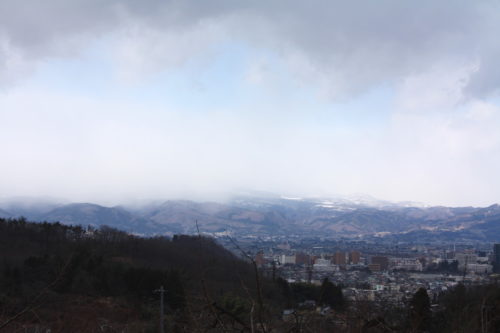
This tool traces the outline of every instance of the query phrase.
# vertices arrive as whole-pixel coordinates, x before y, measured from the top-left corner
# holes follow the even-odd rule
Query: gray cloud
[[[214,30],[228,38],[245,41],[259,47],[272,49],[283,57],[295,71],[298,77],[307,81],[319,83],[329,96],[343,97],[362,92],[382,83],[395,83],[419,73],[429,71],[450,62],[467,66],[477,63],[477,69],[467,77],[463,90],[465,96],[482,97],[497,92],[500,78],[500,47],[495,36],[500,29],[500,4],[495,1],[432,1],[404,2],[392,0],[359,2],[329,1],[262,1],[240,2],[226,0],[202,1],[164,1],[72,0],[23,1],[5,0],[0,5],[0,76],[14,79],[23,72],[29,72],[33,63],[48,57],[68,56],[76,52],[92,39],[119,31],[134,29],[139,31],[182,35],[198,30],[205,31],[207,26],[218,27]],[[165,38],[165,53],[176,52],[175,39]],[[131,39],[131,43],[140,42],[143,36],[138,35]],[[190,57],[189,52],[181,53],[182,57]]]

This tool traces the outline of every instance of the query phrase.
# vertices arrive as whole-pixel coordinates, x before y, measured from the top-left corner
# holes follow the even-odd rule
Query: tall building
[[[389,266],[389,262],[388,257],[384,256],[373,256],[371,259],[371,263],[376,265],[377,263],[380,267],[380,270],[388,270]]]
[[[309,255],[299,252],[297,253],[296,254],[296,262],[294,263],[298,264],[307,265],[311,263],[311,259]]]
[[[335,265],[339,265],[344,266],[346,265],[346,256],[345,252],[336,252],[334,255],[333,262]]]
[[[477,262],[477,255],[474,253],[456,253],[455,258],[457,261],[459,270],[467,270],[468,265],[476,264]]]
[[[498,244],[494,244],[493,249],[494,250],[493,255],[494,253],[493,262],[493,266],[495,270],[495,272],[500,273],[500,243],[496,243]]]
[[[379,264],[369,264],[368,267],[370,271],[381,271],[381,268]]]
[[[290,264],[295,264],[296,262],[296,256],[294,255],[284,255],[284,254],[280,256],[280,263],[281,265]]]
[[[360,261],[360,252],[356,251],[351,251],[349,254],[349,260],[350,264],[358,264]]]

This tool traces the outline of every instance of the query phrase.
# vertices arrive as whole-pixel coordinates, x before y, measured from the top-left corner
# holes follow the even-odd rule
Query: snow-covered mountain
[[[225,202],[197,202],[185,200],[172,200],[133,208],[121,207],[105,207],[94,204],[73,204],[41,207],[31,210],[25,207],[22,214],[32,220],[45,221],[59,221],[63,223],[100,226],[106,225],[142,234],[191,233],[201,232],[212,233],[230,232],[237,235],[290,235],[363,238],[383,236],[389,238],[411,240],[412,238],[425,239],[485,240],[500,241],[500,208],[497,204],[486,208],[463,207],[431,207],[419,204],[403,203],[394,203],[365,196],[334,198],[301,198],[266,195],[262,197],[243,195],[239,195]],[[11,217],[20,214],[14,214],[0,205],[0,217]]]

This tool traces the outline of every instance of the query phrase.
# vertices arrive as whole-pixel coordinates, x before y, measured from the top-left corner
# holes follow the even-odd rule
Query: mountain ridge
[[[404,204],[373,200],[363,204],[359,200],[351,201],[344,199],[319,199],[272,197],[248,197],[240,196],[226,202],[198,202],[187,200],[169,200],[159,203],[135,207],[119,206],[107,207],[91,203],[75,203],[47,206],[45,209],[39,205],[32,211],[25,207],[23,211],[33,220],[95,226],[106,225],[123,229],[131,233],[149,235],[182,233],[195,234],[199,231],[210,234],[225,233],[229,232],[237,236],[250,235],[264,236],[289,235],[360,238],[378,237],[383,234],[386,239],[419,239],[423,238],[448,240],[454,238],[458,240],[500,240],[500,207],[497,203],[486,207],[410,206]],[[0,216],[15,217],[11,212],[0,205]]]

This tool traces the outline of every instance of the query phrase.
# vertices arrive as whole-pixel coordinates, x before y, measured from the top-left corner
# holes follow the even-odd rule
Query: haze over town
[[[170,198],[210,200],[248,189],[298,196],[324,197],[361,193],[392,201],[412,200],[433,205],[486,206],[500,201],[500,115],[499,82],[500,78],[499,3],[494,1],[424,1],[417,2],[379,1],[360,4],[335,1],[254,1],[244,4],[227,0],[204,2],[192,1],[21,1],[3,0],[0,6],[0,197],[56,197],[69,201],[108,204]]]

